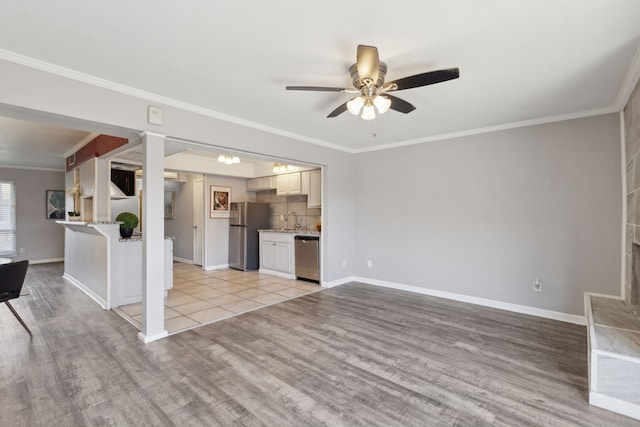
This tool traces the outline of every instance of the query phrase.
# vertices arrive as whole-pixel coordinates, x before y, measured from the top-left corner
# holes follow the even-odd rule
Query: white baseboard
[[[214,270],[225,269],[229,268],[229,264],[220,264],[222,265],[206,266],[203,269],[206,271],[210,271]]]
[[[589,404],[596,406],[618,413],[625,415],[632,418],[640,420],[640,406],[632,403],[611,397],[595,392],[589,392]]]
[[[332,281],[327,282],[327,281],[322,282],[321,286],[325,288],[330,288],[357,281],[356,277],[351,276],[349,277],[343,278]]]
[[[166,337],[168,336],[168,332],[165,330],[161,332],[150,336],[147,336],[141,332],[138,333],[138,337],[142,342],[146,344]]]
[[[189,264],[194,264],[193,260],[181,258],[179,257],[175,257],[174,255],[173,260],[175,262],[179,262]]]
[[[353,277],[351,280],[373,285],[417,293],[437,297],[463,302],[524,314],[581,325],[586,325],[586,318],[583,316],[575,315],[543,309],[483,298],[414,286],[401,284],[362,277]]]
[[[63,273],[63,278],[71,284],[76,287],[82,291],[95,301],[104,309],[109,309],[108,304],[104,299],[72,276],[67,273]]]
[[[63,262],[64,260],[64,258],[53,258],[51,259],[47,259],[33,260],[29,260],[29,263],[32,264],[42,264],[46,263]]]

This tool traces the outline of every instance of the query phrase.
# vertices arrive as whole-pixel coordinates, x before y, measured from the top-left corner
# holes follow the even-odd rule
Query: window
[[[15,182],[11,181],[0,181],[0,255],[12,255],[16,253],[16,207],[15,186]]]

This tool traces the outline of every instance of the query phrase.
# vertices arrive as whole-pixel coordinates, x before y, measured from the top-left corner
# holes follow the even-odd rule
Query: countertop
[[[288,234],[305,235],[320,235],[320,232],[316,231],[317,230],[303,229],[297,229],[299,230],[291,229],[258,229],[258,232],[282,233]]]

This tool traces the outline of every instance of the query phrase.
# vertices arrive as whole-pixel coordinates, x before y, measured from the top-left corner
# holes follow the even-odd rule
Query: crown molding
[[[551,123],[595,116],[620,112],[615,106],[605,108],[540,118],[515,122],[458,132],[436,135],[429,137],[386,144],[365,148],[353,150],[355,154],[396,148],[430,142],[434,142],[439,141],[500,131]]]
[[[183,110],[268,133],[318,145],[345,152],[352,152],[348,148],[332,143],[312,138],[254,122],[174,99],[113,82],[33,58],[2,49],[0,49],[0,59],[52,74],[112,91]]]
[[[0,168],[14,169],[29,170],[47,171],[50,172],[65,172],[65,168],[63,167],[59,168],[41,167],[32,166],[12,165],[0,164]]]
[[[407,146],[493,132],[594,116],[622,111],[626,105],[640,77],[640,45],[635,54],[630,67],[613,106],[592,110],[521,121],[421,138],[355,149],[275,128],[174,99],[113,82],[33,58],[0,49],[0,59],[22,65],[42,71],[123,94],[146,100],[245,127],[343,152],[354,154],[391,149]]]

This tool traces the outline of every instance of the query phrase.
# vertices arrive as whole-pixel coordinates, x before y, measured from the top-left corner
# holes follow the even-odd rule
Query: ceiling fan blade
[[[336,92],[344,92],[350,90],[350,89],[341,88],[327,87],[304,86],[286,86],[286,90],[310,91]]]
[[[346,111],[347,111],[347,103],[348,101],[342,104],[330,113],[327,117],[328,118],[336,117]]]
[[[391,100],[391,104],[389,108],[402,113],[406,114],[416,109],[417,108],[410,103],[399,98],[388,94],[383,95]]]
[[[366,86],[375,85],[378,79],[380,65],[377,47],[362,45],[358,45],[357,52],[357,69],[359,78]]]
[[[401,90],[419,87],[438,83],[458,78],[459,76],[459,68],[452,68],[450,69],[446,69],[428,72],[411,76],[388,82],[383,85],[382,89],[390,91],[397,90]]]

